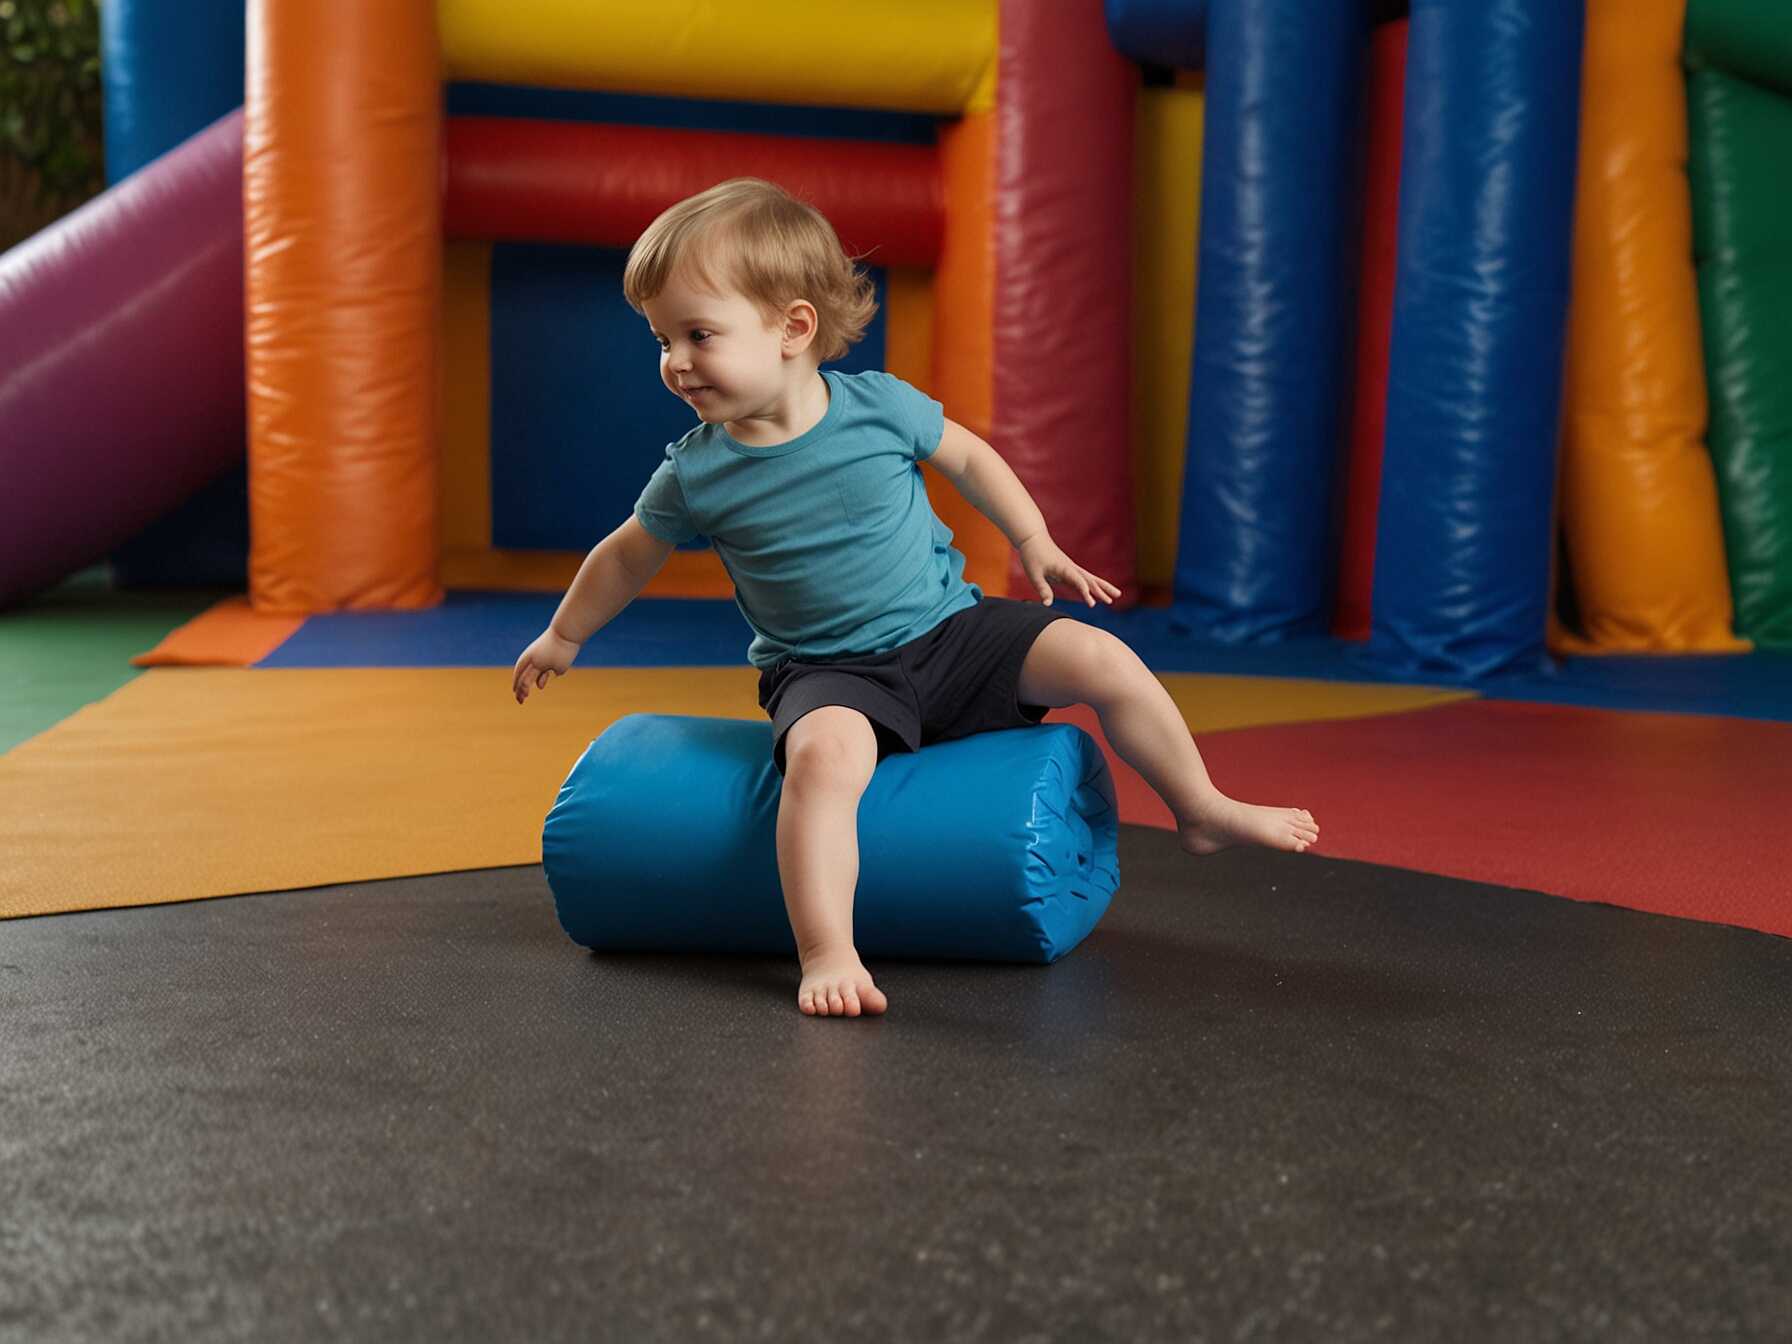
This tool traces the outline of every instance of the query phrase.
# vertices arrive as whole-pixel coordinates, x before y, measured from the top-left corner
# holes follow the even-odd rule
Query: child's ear
[[[787,305],[784,311],[782,350],[786,357],[792,357],[806,351],[814,341],[818,328],[818,318],[815,308],[807,300],[796,300]]]

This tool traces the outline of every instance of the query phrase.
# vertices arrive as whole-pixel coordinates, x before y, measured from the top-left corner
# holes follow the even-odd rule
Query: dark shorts
[[[858,710],[870,720],[878,737],[878,757],[980,732],[1038,724],[1048,708],[1018,702],[1021,666],[1039,633],[1051,622],[1070,617],[1041,603],[985,596],[909,643],[877,655],[848,655],[825,661],[784,660],[760,673],[759,702],[774,722],[774,762],[781,775],[785,769],[785,738],[791,726],[804,715],[823,706],[840,705]]]

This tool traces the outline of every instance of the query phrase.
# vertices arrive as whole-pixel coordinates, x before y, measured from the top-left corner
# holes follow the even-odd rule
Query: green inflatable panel
[[[1792,94],[1792,13],[1782,0],[1688,0],[1684,29],[1685,62],[1690,68],[1716,70]]]
[[[1709,446],[1716,466],[1738,633],[1768,647],[1792,647],[1792,206],[1783,189],[1792,160],[1792,99],[1704,68],[1689,74],[1690,172],[1700,310],[1710,402]]]

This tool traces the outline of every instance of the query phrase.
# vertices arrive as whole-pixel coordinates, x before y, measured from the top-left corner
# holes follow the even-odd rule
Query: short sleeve
[[[896,395],[912,428],[911,432],[915,449],[915,460],[924,461],[936,451],[942,439],[944,427],[943,405],[899,378],[892,377],[892,382]]]
[[[700,535],[689,511],[675,464],[668,449],[668,455],[650,478],[634,507],[634,515],[646,531],[663,541],[678,545]]]
[[[877,413],[901,433],[911,448],[911,456],[917,461],[924,461],[937,450],[944,431],[943,405],[901,379],[884,371],[871,371],[858,375],[862,386],[875,389]]]

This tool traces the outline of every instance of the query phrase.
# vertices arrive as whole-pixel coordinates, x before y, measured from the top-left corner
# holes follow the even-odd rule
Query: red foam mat
[[[1476,699],[1393,716],[1252,728],[1202,735],[1198,743],[1218,787],[1241,800],[1308,807],[1320,822],[1325,854],[1792,936],[1792,724],[1691,715],[1632,713]],[[1167,815],[1132,772],[1119,767],[1122,818],[1132,823],[1167,824]]]

